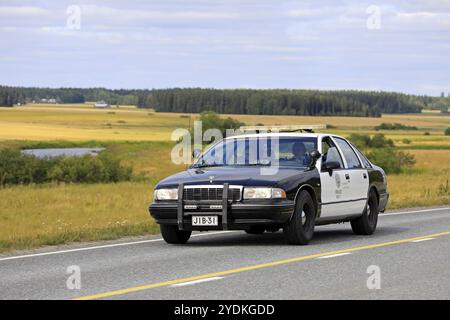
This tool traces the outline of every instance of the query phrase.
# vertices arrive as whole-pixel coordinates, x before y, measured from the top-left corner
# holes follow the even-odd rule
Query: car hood
[[[261,169],[264,167],[233,167],[229,166],[227,167],[210,167],[198,169],[193,168],[168,177],[162,180],[158,183],[157,188],[168,187],[176,187],[181,183],[186,185],[219,184],[229,183],[231,185],[256,186],[279,186],[281,187],[286,183],[297,180],[307,171],[303,168],[278,168],[276,174],[266,175]],[[269,169],[269,167],[264,168]]]

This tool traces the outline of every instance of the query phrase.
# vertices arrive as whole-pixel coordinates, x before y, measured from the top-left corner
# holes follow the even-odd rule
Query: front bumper
[[[238,229],[242,230],[254,225],[277,226],[281,226],[288,222],[291,217],[295,207],[294,201],[288,200],[263,200],[259,201],[244,201],[232,203],[220,204],[211,202],[209,203],[186,203],[178,201],[168,201],[164,202],[160,201],[154,202],[150,205],[149,209],[151,216],[155,219],[158,224],[178,225],[181,230],[227,230]],[[192,215],[218,215],[219,226],[212,226],[204,227],[192,226]],[[197,209],[185,209],[186,205],[197,206]],[[211,205],[212,205],[219,209],[211,209]]]

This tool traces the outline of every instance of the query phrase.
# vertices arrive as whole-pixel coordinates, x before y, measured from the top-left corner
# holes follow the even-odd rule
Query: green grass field
[[[0,148],[20,148],[92,146],[102,146],[133,168],[135,174],[140,174],[143,178],[135,182],[86,185],[73,184],[61,185],[56,184],[6,187],[0,190],[0,252],[4,251],[80,241],[107,239],[158,232],[158,228],[148,214],[147,207],[152,199],[153,187],[159,179],[185,168],[171,163],[170,154],[174,142],[170,140],[172,131],[177,128],[187,128],[190,120],[183,114],[156,113],[150,110],[141,110],[127,106],[96,111],[87,104],[82,105],[33,105],[15,108],[0,108]],[[450,127],[450,117],[437,114],[418,114],[414,115],[385,115],[381,118],[318,117],[231,115],[246,124],[326,124],[334,126],[327,131],[346,136],[353,132],[374,134],[373,127],[385,122],[417,126],[418,131],[383,131],[386,136],[393,139],[398,146],[415,155],[417,163],[414,168],[402,174],[388,176],[389,189],[391,193],[389,208],[394,209],[407,207],[441,205],[450,204],[449,184],[450,180],[450,137],[442,134],[446,127]],[[406,138],[411,143],[403,143]]]

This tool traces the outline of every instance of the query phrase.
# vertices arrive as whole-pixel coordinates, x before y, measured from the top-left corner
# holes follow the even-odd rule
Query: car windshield
[[[204,154],[194,166],[195,167],[230,166],[280,166],[307,167],[311,164],[310,152],[317,149],[317,138],[311,137],[274,137],[231,138],[223,140],[212,147]]]

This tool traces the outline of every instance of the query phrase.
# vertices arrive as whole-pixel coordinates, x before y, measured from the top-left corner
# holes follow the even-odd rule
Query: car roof
[[[324,137],[329,136],[341,138],[340,136],[332,134],[324,133],[313,133],[291,132],[285,132],[275,133],[271,132],[273,133],[260,133],[240,134],[236,135],[225,138],[226,139],[247,138],[257,138],[284,137],[299,137],[320,138],[320,139]]]

